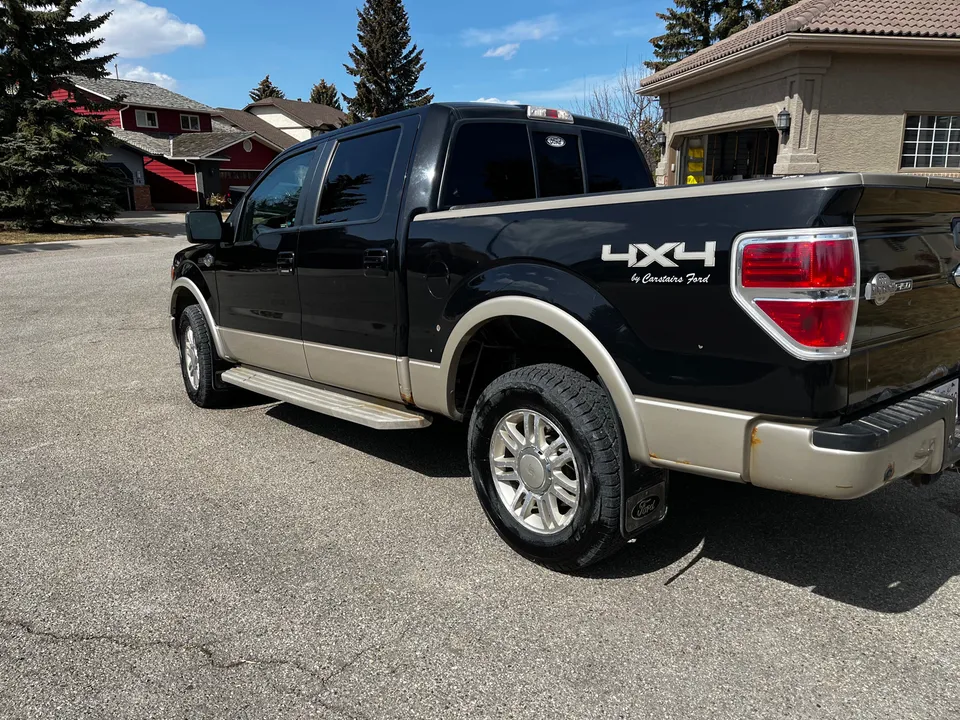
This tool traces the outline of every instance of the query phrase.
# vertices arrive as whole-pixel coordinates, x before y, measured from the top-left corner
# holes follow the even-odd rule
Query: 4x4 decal
[[[656,263],[663,267],[673,268],[678,266],[677,261],[691,261],[698,260],[702,261],[705,267],[716,267],[716,242],[706,242],[704,251],[686,251],[684,243],[666,243],[657,247],[642,243],[629,245],[626,253],[612,253],[612,245],[603,245],[601,259],[610,262],[626,262],[629,267],[644,268]],[[672,251],[673,259],[667,256]]]

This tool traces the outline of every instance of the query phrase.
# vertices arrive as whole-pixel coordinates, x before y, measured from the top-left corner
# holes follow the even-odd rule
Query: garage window
[[[960,115],[909,115],[906,119],[901,165],[902,168],[960,168]]]

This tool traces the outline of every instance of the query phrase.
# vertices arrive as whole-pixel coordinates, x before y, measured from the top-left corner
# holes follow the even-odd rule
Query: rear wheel
[[[541,364],[510,371],[491,383],[479,397],[470,422],[468,448],[473,479],[481,505],[500,536],[521,555],[557,570],[568,571],[583,568],[608,556],[623,546],[619,520],[622,474],[622,455],[619,426],[605,390],[580,373],[559,365]]]
[[[214,387],[214,378],[216,355],[209,329],[199,305],[191,305],[184,309],[180,317],[178,328],[180,351],[181,370],[186,392],[191,401],[199,407],[208,408],[218,406],[229,393]]]

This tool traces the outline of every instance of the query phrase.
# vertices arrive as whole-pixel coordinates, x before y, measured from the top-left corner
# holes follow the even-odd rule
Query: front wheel
[[[469,426],[468,453],[475,486],[482,507],[500,536],[521,555],[554,569],[568,571],[580,569],[606,558],[625,544],[620,532],[620,504],[623,467],[619,425],[606,392],[596,383],[570,368],[549,363],[512,370],[494,381],[480,394]]]
[[[199,305],[190,305],[181,314],[178,327],[181,369],[186,392],[191,401],[198,406],[205,408],[217,407],[222,401],[227,393],[214,387],[215,360],[216,354],[210,332]]]

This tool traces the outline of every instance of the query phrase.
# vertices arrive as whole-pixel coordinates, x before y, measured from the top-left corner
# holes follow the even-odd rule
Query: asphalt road
[[[0,249],[0,717],[447,718],[950,718],[960,714],[960,490],[956,475],[926,489],[899,483],[860,501],[840,503],[777,494],[715,481],[680,479],[674,482],[670,518],[613,561],[580,578],[555,574],[518,558],[501,543],[482,515],[466,474],[463,428],[442,422],[427,430],[384,434],[249,396],[231,410],[202,411],[186,401],[167,327],[168,262],[182,239],[123,239]]]

